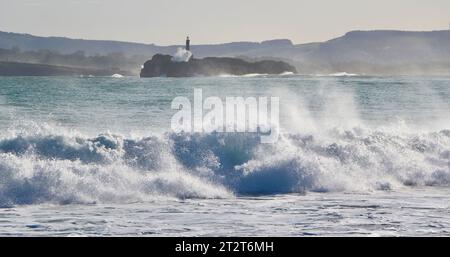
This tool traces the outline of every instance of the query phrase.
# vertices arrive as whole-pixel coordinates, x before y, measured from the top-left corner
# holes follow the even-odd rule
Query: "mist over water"
[[[248,196],[318,192],[371,192],[421,187],[450,187],[450,78],[424,77],[315,77],[287,75],[281,76],[260,75],[251,77],[191,78],[183,79],[157,78],[151,79],[121,78],[0,78],[0,206],[48,203],[121,203],[148,201],[161,198],[182,199],[218,199]],[[276,96],[280,97],[281,135],[277,144],[261,144],[258,134],[246,133],[177,134],[170,131],[170,118],[176,112],[169,107],[175,96],[186,96],[192,99],[194,88],[202,88],[204,96]]]

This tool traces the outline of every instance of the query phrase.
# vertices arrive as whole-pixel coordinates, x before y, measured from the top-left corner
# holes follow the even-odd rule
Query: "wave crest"
[[[152,136],[134,139],[112,134],[102,134],[93,138],[67,133],[25,133],[0,140],[0,206],[49,202],[67,203],[92,202],[142,201],[162,197],[191,198],[214,198],[231,197],[235,194],[263,194],[341,191],[362,191],[387,190],[407,186],[450,186],[450,132],[446,130],[429,133],[406,134],[357,128],[343,131],[333,130],[318,134],[283,134],[277,144],[260,144],[258,135],[242,133],[180,134],[168,133],[162,136]]]

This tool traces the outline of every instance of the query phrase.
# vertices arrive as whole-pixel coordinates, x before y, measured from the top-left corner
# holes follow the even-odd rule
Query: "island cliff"
[[[297,73],[296,69],[292,66],[284,62],[267,60],[255,62],[248,62],[238,58],[216,57],[209,57],[201,59],[190,58],[188,62],[177,62],[173,61],[173,57],[169,55],[155,54],[152,59],[146,62],[140,74],[141,77],[159,77],[163,76],[170,77],[182,77],[205,76],[234,75],[257,74],[279,74],[287,72]]]

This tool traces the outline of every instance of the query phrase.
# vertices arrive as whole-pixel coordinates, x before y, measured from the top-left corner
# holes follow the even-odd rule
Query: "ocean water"
[[[112,236],[116,235],[173,236],[393,236],[450,235],[450,77],[372,77],[338,74],[331,76],[301,76],[285,74],[280,76],[256,75],[238,77],[226,76],[211,78],[155,78],[143,79],[132,77],[97,78],[83,77],[0,77],[0,235],[42,236],[46,235],[75,236]],[[194,88],[202,89],[204,97],[251,96],[275,96],[280,98],[280,138],[275,144],[261,144],[258,133],[175,133],[171,131],[171,118],[176,111],[171,109],[171,102],[177,95],[193,99]]]

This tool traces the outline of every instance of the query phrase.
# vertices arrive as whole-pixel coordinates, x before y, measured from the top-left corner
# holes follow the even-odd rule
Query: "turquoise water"
[[[210,235],[207,229],[212,223],[219,224],[217,235],[248,235],[258,230],[271,235],[271,224],[278,224],[277,235],[326,234],[347,235],[353,233],[375,235],[393,234],[448,233],[449,215],[441,211],[449,207],[447,198],[450,179],[450,77],[397,77],[269,76],[256,76],[205,78],[161,78],[143,79],[132,77],[114,78],[44,77],[0,77],[0,207],[0,233],[27,235],[129,234],[170,235],[175,232],[190,235]],[[275,144],[261,144],[257,133],[173,133],[170,128],[171,117],[177,111],[171,109],[171,102],[177,95],[193,99],[194,88],[202,89],[204,97],[215,96],[223,99],[228,96],[275,96],[280,98],[281,136]],[[416,216],[408,216],[396,207],[403,205],[407,208],[427,208],[427,215],[437,215],[430,227],[423,228]],[[348,222],[365,223],[358,216],[389,211],[392,223],[386,222],[383,215],[376,215],[373,226],[350,227]],[[169,214],[171,226],[161,221],[151,232],[138,225],[143,213],[147,213],[148,224],[161,219],[162,213]],[[233,225],[237,219],[254,220],[248,231]],[[128,209],[136,224],[125,225],[120,217]],[[424,207],[419,200],[424,196],[431,197],[431,204]],[[55,210],[62,216],[61,223],[51,221]],[[305,224],[299,225],[296,215],[305,215]],[[332,215],[340,224],[330,223],[330,209],[337,215]],[[341,208],[344,202],[352,202],[355,208]],[[73,226],[73,214],[80,223],[79,230]],[[195,218],[201,210],[203,222],[195,222]],[[95,216],[99,214],[109,217],[99,221]],[[265,218],[269,209],[274,219]],[[409,225],[405,227],[396,225],[399,221]],[[302,209],[303,200],[310,207]],[[232,208],[235,204],[242,207],[238,210]],[[322,226],[314,227],[315,222],[321,222]],[[73,208],[86,210],[77,213]]]
[[[185,96],[193,99],[193,88],[202,88],[204,97],[211,96],[279,96],[282,107],[280,113],[285,120],[283,125],[286,129],[291,126],[292,119],[302,119],[307,113],[314,120],[330,117],[347,119],[350,111],[364,123],[385,125],[390,122],[403,121],[413,126],[444,122],[448,119],[450,92],[449,88],[450,78],[390,77],[318,77],[296,76],[257,76],[255,77],[193,78],[181,79],[159,78],[150,79],[128,78],[117,79],[113,78],[41,77],[0,77],[0,102],[2,110],[0,118],[2,128],[9,128],[18,121],[32,121],[38,123],[49,123],[90,132],[95,134],[109,130],[124,133],[130,133],[134,131],[164,132],[170,129],[170,118],[176,112],[170,109],[171,101],[177,96]],[[292,111],[300,109],[298,113]]]

